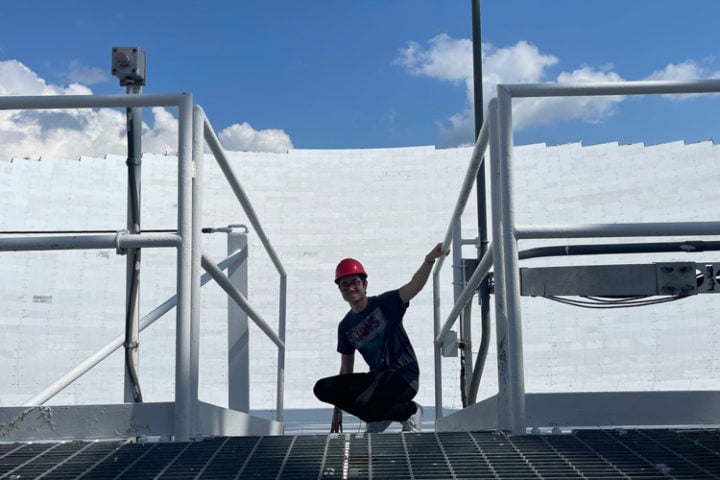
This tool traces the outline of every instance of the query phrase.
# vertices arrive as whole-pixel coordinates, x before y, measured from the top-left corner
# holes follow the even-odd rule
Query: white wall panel
[[[338,373],[340,356],[335,352],[336,325],[347,309],[332,280],[336,263],[347,255],[360,259],[368,270],[370,294],[398,287],[410,278],[434,243],[443,238],[469,158],[470,148],[436,150],[433,146],[395,149],[335,150],[292,150],[285,154],[230,152],[230,160],[288,274],[286,388],[286,408],[321,408],[311,392],[315,379]],[[585,310],[538,299],[523,299],[526,386],[528,392],[614,390],[718,389],[720,327],[713,320],[714,295],[704,295],[660,306],[614,310]],[[606,144],[587,147],[576,144],[556,146],[533,145],[516,148],[517,220],[521,224],[717,220],[720,153],[710,142],[688,145],[678,142],[656,146]],[[125,258],[110,250],[80,252],[4,253],[0,268],[0,323],[4,331],[0,345],[1,406],[22,403],[124,330]],[[3,230],[48,229],[125,229],[126,175],[123,157],[104,158],[22,160],[0,163],[0,177],[5,193],[0,200],[0,224]],[[201,399],[226,406],[226,298],[219,288],[210,284],[203,289],[201,339]],[[141,335],[141,383],[145,398],[156,402],[174,398],[174,314],[169,314]],[[177,220],[177,158],[147,155],[142,164],[143,229],[174,228]],[[122,360],[119,352],[50,402],[55,404],[117,402],[122,399]],[[431,285],[413,301],[405,323],[422,363],[420,403],[433,404]],[[279,278],[252,231],[250,235],[250,301],[271,326],[277,326]],[[141,278],[141,314],[145,314],[175,292],[175,251],[144,250]],[[219,227],[248,221],[211,157],[206,158],[203,226]],[[276,349],[253,325],[251,329],[251,408],[274,408]],[[444,359],[444,400],[449,407],[459,407],[457,358]],[[495,331],[479,397],[496,392]],[[204,235],[204,250],[217,261],[225,255],[225,234]],[[476,237],[474,192],[462,224],[466,238]],[[442,313],[449,313],[451,297],[450,264],[445,262]],[[599,259],[581,258],[527,261],[524,265],[589,263]],[[701,255],[662,255],[663,260],[717,261],[716,253]],[[598,260],[611,263],[660,261],[652,256],[613,257]],[[521,242],[522,248],[559,242]],[[474,329],[474,351],[478,351],[479,329]],[[465,257],[474,256],[474,248],[465,247]],[[474,325],[480,325],[476,307]]]

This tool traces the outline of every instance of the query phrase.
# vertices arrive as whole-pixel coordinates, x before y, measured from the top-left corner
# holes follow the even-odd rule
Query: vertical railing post
[[[437,421],[443,417],[442,372],[442,364],[441,345],[433,341],[434,347],[434,373],[435,407],[435,420]],[[437,264],[433,270],[432,280],[433,302],[433,339],[437,339],[440,333],[441,326],[440,309],[440,292],[439,269]]]
[[[471,330],[470,319],[470,312],[471,308],[464,308],[460,315],[459,326],[460,352],[460,359],[461,375],[460,379],[462,403],[463,407],[467,406],[468,390],[472,376]],[[453,302],[456,303],[462,292],[465,286],[465,275],[462,251],[462,224],[461,217],[457,216],[452,223],[452,248],[451,248],[453,259],[453,287],[454,295]]]
[[[287,275],[284,269],[280,273],[280,289],[279,308],[278,335],[283,345],[278,348],[278,359],[276,397],[277,401],[276,410],[276,420],[284,424],[284,383],[285,363],[286,349],[285,345],[286,337],[286,320],[287,284]]]
[[[245,312],[232,298],[228,297],[228,405],[231,409],[249,413],[249,339],[248,316]],[[242,259],[228,269],[228,277],[231,283],[247,298],[248,292],[248,267],[247,263],[248,255],[247,228],[237,229],[232,228],[237,226],[230,226],[227,238],[228,256],[237,251],[243,252]]]
[[[508,322],[505,290],[504,255],[502,229],[503,215],[501,190],[502,186],[500,163],[499,130],[497,122],[497,99],[491,99],[488,108],[488,119],[490,131],[489,143],[490,147],[490,173],[492,201],[491,224],[492,228],[495,290],[495,311],[498,379],[498,425],[501,430],[510,430],[510,395],[507,339],[508,335]]]
[[[515,434],[525,433],[525,402],[521,312],[520,299],[518,246],[514,231],[515,223],[512,183],[513,130],[512,125],[512,95],[503,85],[497,87],[498,95],[498,110],[500,177],[501,184],[500,191],[502,198],[502,219],[501,230],[504,270],[505,304],[508,324],[507,351],[508,356],[510,425],[510,430]]]
[[[203,272],[201,264],[202,208],[202,196],[204,141],[204,113],[199,106],[195,106],[192,113],[192,163],[193,167],[192,190],[192,229],[191,270],[190,357],[190,389],[189,396],[194,405],[198,402],[199,394],[200,327],[201,277]],[[195,437],[199,434],[198,427],[198,412],[196,407],[191,410],[189,431],[191,437]]]
[[[177,252],[177,286],[176,351],[174,437],[176,441],[186,441],[190,439],[190,418],[197,406],[197,399],[192,399],[190,358],[191,354],[191,310],[192,236],[192,145],[193,141],[192,130],[192,95],[186,92],[179,103],[178,114],[179,143],[178,151],[178,233],[181,239]]]

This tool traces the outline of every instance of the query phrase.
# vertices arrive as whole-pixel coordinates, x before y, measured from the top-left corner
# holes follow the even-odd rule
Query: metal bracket
[[[126,255],[128,251],[124,248],[120,246],[120,238],[128,234],[128,230],[119,230],[116,234],[115,240],[116,254],[119,255]]]
[[[443,343],[441,347],[441,353],[443,357],[458,357],[458,339],[456,331],[451,330],[445,335]]]
[[[700,293],[720,293],[719,276],[720,263],[670,262],[660,262],[649,264],[596,265],[529,268],[520,268],[521,286],[521,296],[605,296],[610,297],[663,295],[682,296],[696,295]]]
[[[656,263],[657,290],[658,294],[678,296],[696,295],[698,292],[696,281],[696,268],[694,262],[670,262],[666,263]]]
[[[720,293],[720,263],[708,263],[704,264],[696,264],[695,270],[698,293]]]
[[[462,258],[463,265],[463,280],[465,284],[467,284],[475,271],[479,263],[478,259],[472,258]]]

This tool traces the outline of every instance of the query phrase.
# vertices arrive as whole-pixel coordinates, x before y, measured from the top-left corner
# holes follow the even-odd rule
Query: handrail
[[[623,223],[601,224],[555,225],[535,225],[531,226],[521,225],[516,226],[514,230],[516,239],[536,239],[569,238],[582,238],[656,236],[701,235],[720,235],[720,222],[656,222],[654,223]]]
[[[223,274],[215,278],[238,305],[261,329],[278,347],[278,367],[276,385],[276,418],[279,422],[283,422],[284,412],[284,387],[285,353],[287,285],[287,274],[275,250],[269,240],[246,193],[237,179],[228,161],[223,148],[211,124],[205,115],[201,107],[197,105],[196,110],[204,119],[204,138],[221,170],[248,218],[263,246],[280,276],[279,297],[278,331],[277,336],[272,330],[250,306],[239,291],[231,284]],[[202,262],[204,268],[208,262],[203,255]],[[217,276],[217,271],[213,276]]]
[[[462,184],[459,195],[450,220],[443,243],[444,250],[449,246],[452,235],[454,221],[460,218],[466,206],[479,170],[484,162],[484,154],[488,147],[489,139],[489,122],[485,121],[482,126],[471,155],[471,159]],[[440,257],[438,263],[434,269],[434,274],[441,269],[444,257]]]
[[[504,286],[501,298],[496,292],[496,305],[507,318],[507,332],[505,357],[506,367],[503,371],[504,379],[499,382],[500,389],[505,391],[506,396],[499,401],[499,415],[502,428],[508,428],[515,433],[523,433],[525,428],[525,401],[522,332],[522,315],[520,307],[520,292],[518,243],[520,230],[515,223],[515,209],[513,203],[513,123],[512,100],[519,97],[633,95],[720,92],[720,79],[680,82],[626,82],[595,84],[564,85],[560,84],[497,85],[498,110],[497,115],[497,138],[499,154],[493,162],[493,168],[497,170],[502,201],[502,213],[499,236],[496,240],[496,249],[501,253],[503,268],[503,278],[496,281]],[[686,225],[678,223],[676,227],[670,226],[663,227],[658,231],[651,231],[648,225],[623,230],[625,226],[608,225],[593,229],[602,236],[629,233],[633,235],[665,236],[684,233]],[[560,229],[553,232],[546,232],[546,238],[560,237],[563,233]],[[708,235],[715,230],[710,227]]]
[[[278,347],[278,421],[282,421],[286,300],[287,275],[265,234],[245,194],[232,173],[218,140],[201,109],[192,103],[192,93],[175,94],[28,96],[0,97],[0,110],[95,108],[177,107],[178,111],[178,140],[177,227],[175,231],[160,233],[130,233],[123,231],[101,235],[75,235],[69,234],[47,237],[0,238],[0,251],[93,249],[98,248],[114,248],[120,252],[126,248],[170,247],[176,249],[176,295],[159,306],[140,321],[139,329],[144,329],[170,310],[176,308],[174,425],[171,434],[177,441],[187,441],[198,432],[197,409],[198,351],[196,339],[199,332],[199,288],[229,264],[241,260],[241,253],[234,254],[217,266],[209,263],[207,257],[201,261],[200,242],[200,219],[202,195],[202,172],[203,140],[206,140],[280,275],[280,306],[278,334],[272,332],[258,315],[250,315]],[[123,345],[124,336],[119,336],[27,402],[28,406],[42,404]],[[200,276],[201,263],[210,271]]]
[[[482,258],[471,277],[456,300],[445,322],[439,332],[434,341],[436,347],[441,347],[447,334],[452,327],[462,311],[472,299],[481,282],[488,274],[493,264],[493,253],[490,249],[492,242],[488,245],[488,251]]]
[[[122,334],[115,338],[67,373],[52,383],[36,395],[24,402],[23,406],[35,406],[42,405],[59,393],[73,382],[78,379],[122,346],[126,336]],[[143,331],[175,307],[177,303],[177,295],[173,295],[142,318],[139,323],[139,330]],[[243,252],[237,251],[216,264],[218,269],[224,270],[243,260]],[[210,274],[204,273],[201,278],[201,285],[205,285],[210,279]]]
[[[94,95],[22,96],[8,96],[0,97],[0,110],[56,109],[81,108],[114,108],[137,107],[178,107],[187,98],[192,98],[192,94],[186,93],[177,94],[154,94],[132,95]]]
[[[676,81],[641,81],[619,82],[605,82],[581,84],[561,84],[545,83],[511,84],[498,85],[498,90],[506,90],[514,98],[527,98],[573,96],[611,96],[634,95],[677,94],[720,93],[720,79],[704,79],[702,80]]]
[[[518,262],[521,257],[517,244],[519,240],[532,239],[618,237],[648,237],[690,235],[720,235],[720,222],[689,222],[563,225],[516,225],[512,193],[513,183],[512,179],[513,141],[512,102],[513,98],[580,96],[605,96],[720,93],[720,79],[685,81],[648,81],[569,85],[565,84],[518,84],[497,86],[497,96],[489,105],[491,119],[482,125],[490,129],[493,217],[493,245],[495,269],[495,311],[498,334],[498,426],[521,434],[525,428],[525,401],[522,338]],[[439,351],[445,337],[470,294],[464,289],[442,329],[439,324],[439,288],[437,284],[440,262],[435,268],[433,278],[435,334],[436,390],[436,414],[438,419],[442,414],[442,389]],[[476,279],[492,266],[492,258],[484,256],[466,288],[474,287]],[[465,204],[467,176],[459,194],[458,206]],[[470,172],[475,164],[479,138],[471,160]],[[457,207],[450,220],[451,227],[459,216]],[[449,227],[445,245],[450,237]]]
[[[181,239],[178,235],[170,233],[151,233],[131,234],[126,231],[120,231],[116,234],[90,235],[63,235],[19,237],[10,238],[6,237],[0,237],[0,252],[11,251],[58,250],[91,249],[105,249],[114,248],[118,249],[135,248],[170,247],[178,247]]]
[[[489,122],[485,121],[482,125],[472,153],[471,160],[465,175],[461,188],[460,193],[450,220],[443,242],[443,250],[447,250],[450,245],[454,224],[461,216],[466,206],[476,178],[484,160],[484,155],[489,143]],[[439,277],[445,257],[441,255],[437,260],[432,272],[433,298],[434,339],[435,394],[436,420],[442,416],[442,384],[441,373],[442,369],[441,356],[441,348],[444,341],[444,337],[452,326],[442,327],[442,335],[440,323],[440,286]]]
[[[221,169],[242,207],[247,215],[250,222],[271,259],[278,272],[282,277],[287,275],[278,256],[267,237],[247,195],[239,182],[235,176],[225,154],[225,152],[208,119],[205,117],[205,129],[204,131],[205,139]]]
[[[185,353],[189,351],[191,342],[190,333],[192,302],[191,262],[193,251],[191,216],[192,200],[191,186],[192,182],[192,94],[188,93],[174,94],[122,95],[69,95],[47,96],[8,96],[0,97],[0,110],[62,109],[79,108],[175,107],[178,109],[178,170],[177,225],[176,238],[171,238],[167,245],[177,250],[176,272],[177,294],[175,380],[174,437],[179,440],[188,440],[190,435],[190,424],[195,402],[190,387],[191,375],[190,362]],[[59,241],[67,246],[73,246],[74,239],[65,237]],[[34,245],[42,249],[51,249],[52,244],[38,245],[38,239]],[[139,247],[148,237],[140,237]],[[90,238],[82,241],[91,242],[99,240]],[[5,240],[6,245],[12,244],[12,240]],[[25,243],[28,239],[15,239]],[[40,244],[46,240],[39,239]],[[102,243],[107,240],[99,239]]]
[[[252,307],[244,296],[215,265],[204,253],[202,256],[202,266],[218,284],[243,310],[277,347],[283,349],[285,346],[284,342],[275,333],[272,329]]]

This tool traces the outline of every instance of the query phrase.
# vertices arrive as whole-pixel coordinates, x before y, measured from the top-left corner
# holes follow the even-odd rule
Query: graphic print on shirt
[[[380,366],[383,361],[383,334],[387,325],[387,321],[379,308],[376,308],[360,322],[349,331],[352,343],[363,356],[372,369]]]

